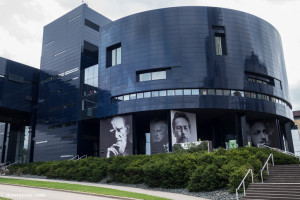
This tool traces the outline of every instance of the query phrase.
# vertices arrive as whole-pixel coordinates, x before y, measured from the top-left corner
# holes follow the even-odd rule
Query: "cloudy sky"
[[[85,0],[91,8],[111,19],[115,20],[128,15],[143,11],[148,10],[166,7],[183,6],[214,6],[235,9],[253,14],[267,21],[277,28],[282,38],[287,71],[289,81],[290,93],[292,100],[293,110],[300,110],[300,66],[297,61],[300,56],[300,0]],[[43,26],[47,24],[78,6],[82,4],[82,0],[0,0],[0,56],[6,58],[22,63],[39,68],[42,45],[42,40]]]

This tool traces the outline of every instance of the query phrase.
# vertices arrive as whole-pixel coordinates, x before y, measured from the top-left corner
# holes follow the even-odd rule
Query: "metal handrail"
[[[280,152],[294,157],[298,158],[300,162],[300,156],[296,156],[294,153],[287,151],[282,150],[277,148],[272,147],[262,144],[258,144],[259,149],[261,147],[263,147],[268,148],[272,150]]]
[[[243,183],[244,196],[246,196],[245,185],[245,180],[249,173],[250,172],[251,172],[252,182],[253,183],[254,183],[253,174],[253,170],[251,169],[250,168],[244,177],[240,184],[236,190],[236,199],[238,200],[238,191]]]
[[[73,161],[78,159],[79,157],[79,155],[77,155],[69,159],[69,161]]]
[[[269,166],[268,161],[269,163],[270,158],[272,158],[272,164],[274,167],[274,161],[273,154],[271,153],[268,158],[263,167],[261,170],[261,179],[263,184],[263,171],[266,166],[267,166],[267,173],[269,176]]]
[[[0,163],[0,167],[3,167],[10,164],[11,162],[9,160],[8,162],[2,163]]]
[[[82,159],[87,158],[87,155],[84,155],[80,157],[73,161],[75,162]]]
[[[18,160],[20,161],[17,161],[8,165],[5,166],[6,168],[13,165],[20,163],[22,161]]]

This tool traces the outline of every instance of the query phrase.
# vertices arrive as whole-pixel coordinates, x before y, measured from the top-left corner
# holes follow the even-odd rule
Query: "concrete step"
[[[259,200],[287,200],[287,197],[268,197],[254,196],[250,197],[246,196],[241,199],[243,200],[248,200],[252,199]],[[288,200],[299,200],[299,197],[288,197]]]
[[[263,198],[263,199],[268,197],[269,198],[273,197],[274,198],[284,198],[289,199],[290,197],[292,198],[296,198],[300,199],[300,195],[296,194],[282,193],[283,194],[267,193],[263,194],[247,193],[246,191],[246,197],[256,197]]]
[[[276,194],[284,194],[299,195],[300,197],[300,193],[299,189],[275,189],[277,190],[267,189],[268,190],[264,189],[259,190],[257,189],[247,189],[246,192],[247,196],[249,194],[255,194],[259,195],[257,194],[264,195],[269,193]]]
[[[267,200],[272,199],[281,200],[285,200],[289,199],[294,200],[300,200],[300,168],[299,164],[293,165],[270,166],[270,175],[267,175],[265,179],[264,178],[264,183],[251,183],[248,187],[246,191],[246,196],[241,199],[245,200],[250,199],[255,199],[257,200],[262,199]]]

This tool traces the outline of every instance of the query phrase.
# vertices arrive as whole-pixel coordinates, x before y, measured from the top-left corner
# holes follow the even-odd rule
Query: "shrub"
[[[202,165],[198,167],[192,175],[191,174],[190,180],[188,183],[187,189],[192,192],[205,191],[211,191],[216,189],[219,188],[220,184],[219,183],[220,181],[218,175],[218,167],[214,164],[210,164],[208,165]]]
[[[268,149],[261,149],[253,147],[240,148],[228,150],[220,148],[210,154],[204,149],[208,146],[197,145],[187,150],[178,147],[175,153],[163,154],[157,154],[150,156],[145,155],[119,156],[108,158],[98,158],[91,157],[74,162],[72,161],[62,161],[40,162],[14,165],[9,167],[9,173],[18,175],[27,174],[46,176],[49,178],[56,178],[69,180],[88,181],[98,182],[107,176],[109,181],[137,184],[138,183],[144,183],[151,187],[176,188],[186,188],[193,191],[213,190],[219,188],[228,188],[232,191],[234,191],[245,175],[248,169],[252,168],[254,172],[254,178],[256,182],[260,176],[260,170],[267,159],[270,153],[273,153],[275,164],[295,164],[299,163],[299,159]]]
[[[150,158],[150,156],[143,155],[139,155],[140,159],[137,160],[130,163],[125,169],[125,173],[124,182],[127,183],[136,184],[145,182],[144,181],[144,175],[145,177],[144,170],[144,164],[148,163]]]
[[[228,191],[233,192],[235,192],[236,188],[237,188],[248,171],[248,170],[252,167],[248,165],[244,165],[240,167],[235,169],[234,171],[230,173],[229,178],[229,182],[228,186],[230,190]],[[251,181],[251,175],[249,174],[245,180],[245,184],[246,188]],[[238,191],[243,191],[243,187]]]

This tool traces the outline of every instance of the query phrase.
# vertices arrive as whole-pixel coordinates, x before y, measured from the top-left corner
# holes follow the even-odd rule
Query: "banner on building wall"
[[[121,155],[125,156],[128,155],[132,155],[132,151],[133,147],[132,142],[132,116],[130,115],[125,115],[123,116],[116,116],[111,118],[100,120],[100,157],[107,157],[107,158],[112,156]]]
[[[168,124],[166,119],[159,118],[155,118],[150,121],[150,126],[151,150],[151,154],[162,153],[164,153],[169,152],[168,133]]]
[[[247,121],[247,130],[248,128],[247,135],[247,139],[249,143],[253,146],[258,147],[260,143],[261,144],[267,145],[267,146],[279,148],[279,136],[277,128],[275,119],[270,119],[266,120],[255,120]]]
[[[180,143],[193,142],[197,141],[197,133],[196,118],[196,114],[192,113],[171,110],[171,116],[172,136],[172,144]]]

